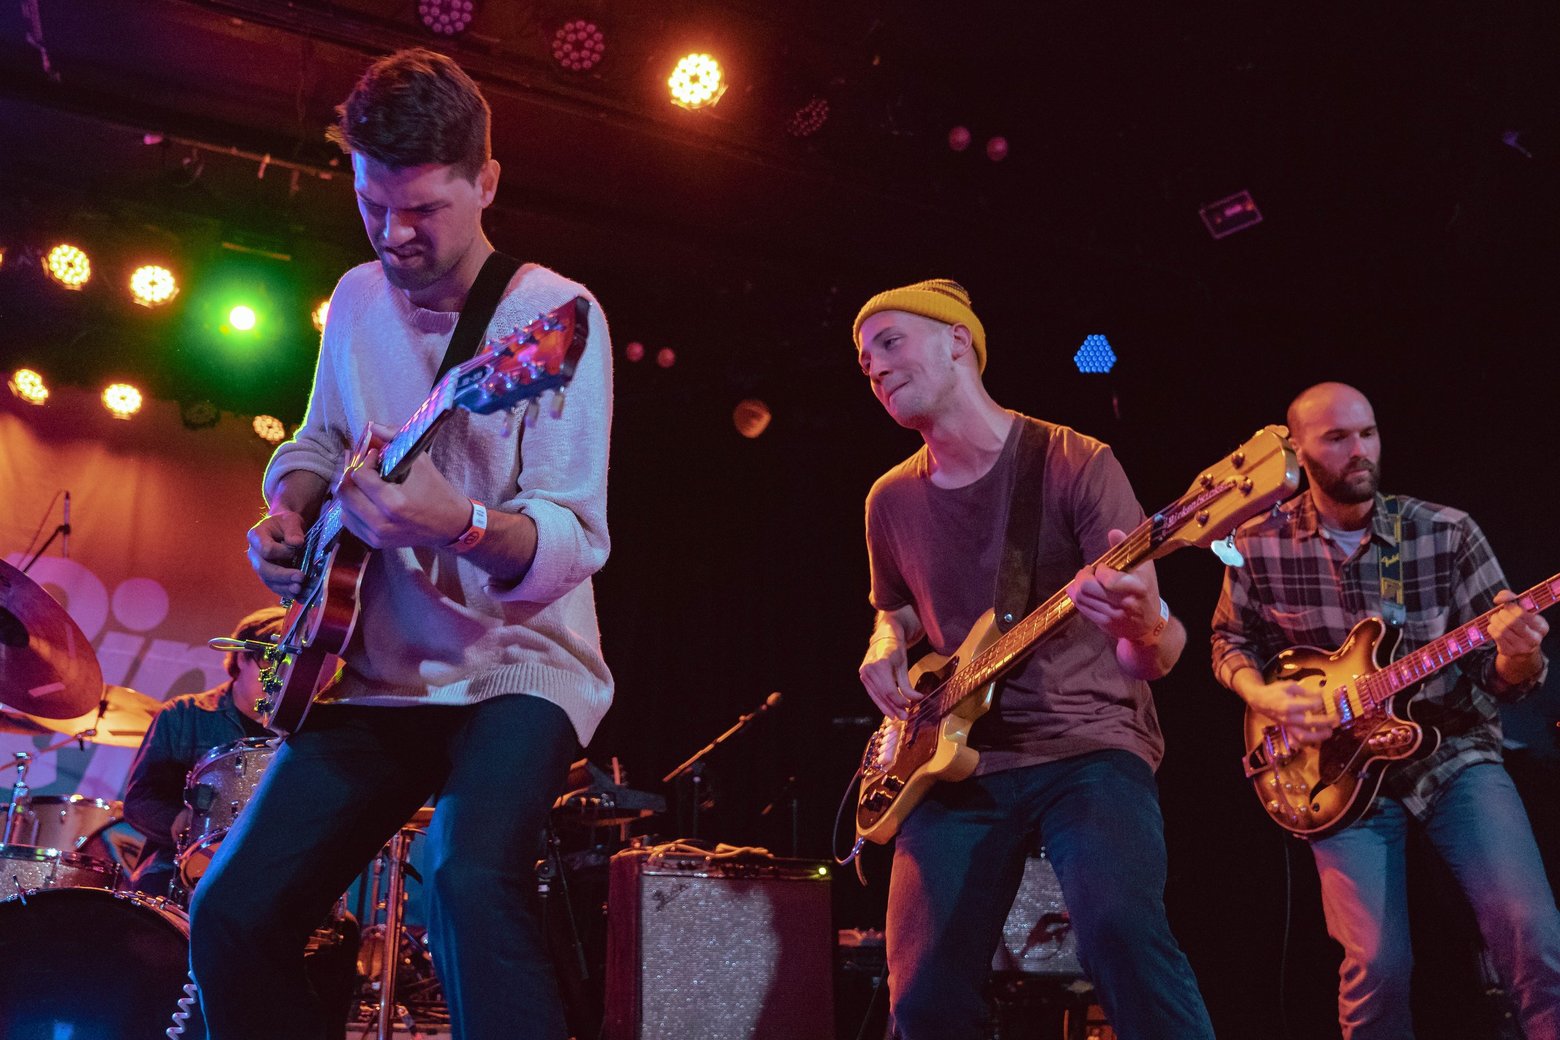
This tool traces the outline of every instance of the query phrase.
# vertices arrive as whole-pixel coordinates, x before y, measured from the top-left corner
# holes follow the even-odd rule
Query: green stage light
[[[253,308],[244,304],[238,304],[231,308],[228,315],[228,323],[231,328],[240,332],[249,332],[255,329],[258,322],[258,316]]]

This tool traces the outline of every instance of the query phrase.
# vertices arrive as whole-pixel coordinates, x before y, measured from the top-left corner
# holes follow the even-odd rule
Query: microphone
[[[63,543],[62,550],[64,558],[69,558],[69,551],[71,528],[71,493],[66,489],[63,498],[63,520],[62,527]]]
[[[760,707],[758,712],[763,712],[778,706],[782,699],[782,694],[777,691],[771,693]]]

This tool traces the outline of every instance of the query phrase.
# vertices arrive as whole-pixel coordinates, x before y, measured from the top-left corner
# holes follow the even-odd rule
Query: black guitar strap
[[[1050,424],[1020,416],[1017,421],[1021,422],[1012,493],[1009,505],[1004,546],[998,574],[994,610],[998,631],[1005,632],[1030,612],[1033,593],[1033,576],[1043,509],[1045,464],[1051,429]]]
[[[484,332],[491,321],[504,290],[521,264],[519,260],[495,250],[484,263],[472,285],[449,342],[446,354],[433,381],[434,386],[456,365],[474,355]]]
[[[1379,581],[1382,616],[1393,629],[1399,629],[1405,624],[1406,616],[1402,578],[1402,521],[1399,503],[1395,496],[1382,496],[1385,513],[1392,525],[1393,546],[1391,550],[1379,552]]]

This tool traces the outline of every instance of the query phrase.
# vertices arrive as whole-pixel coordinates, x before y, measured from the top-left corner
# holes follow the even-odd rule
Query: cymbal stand
[[[408,826],[401,828],[392,838],[386,848],[384,874],[386,881],[385,899],[381,904],[377,898],[379,890],[378,869],[374,881],[374,905],[385,910],[379,984],[379,1001],[376,1036],[377,1040],[391,1040],[393,1033],[393,1019],[396,1009],[395,980],[400,961],[405,901],[405,875],[408,869],[412,841],[416,835],[427,833],[420,828]]]
[[[14,762],[10,764],[16,768],[17,774],[12,789],[10,801],[7,807],[4,828],[0,833],[0,844],[8,843],[20,816],[30,810],[30,790],[26,781],[26,776],[32,756],[28,751],[14,752]]]

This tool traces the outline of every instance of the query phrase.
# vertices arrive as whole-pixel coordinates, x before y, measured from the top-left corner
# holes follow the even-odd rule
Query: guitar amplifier
[[[829,866],[818,862],[778,859],[765,854],[725,857],[680,847],[626,850],[613,856],[609,867],[608,940],[604,1040],[816,1040],[833,1035],[833,946]]]
[[[1010,972],[1066,978],[1081,978],[1083,974],[1077,955],[1076,940],[1054,868],[1043,853],[1026,861],[1023,879],[1004,925],[1001,942],[993,958],[992,969],[998,972]]]

